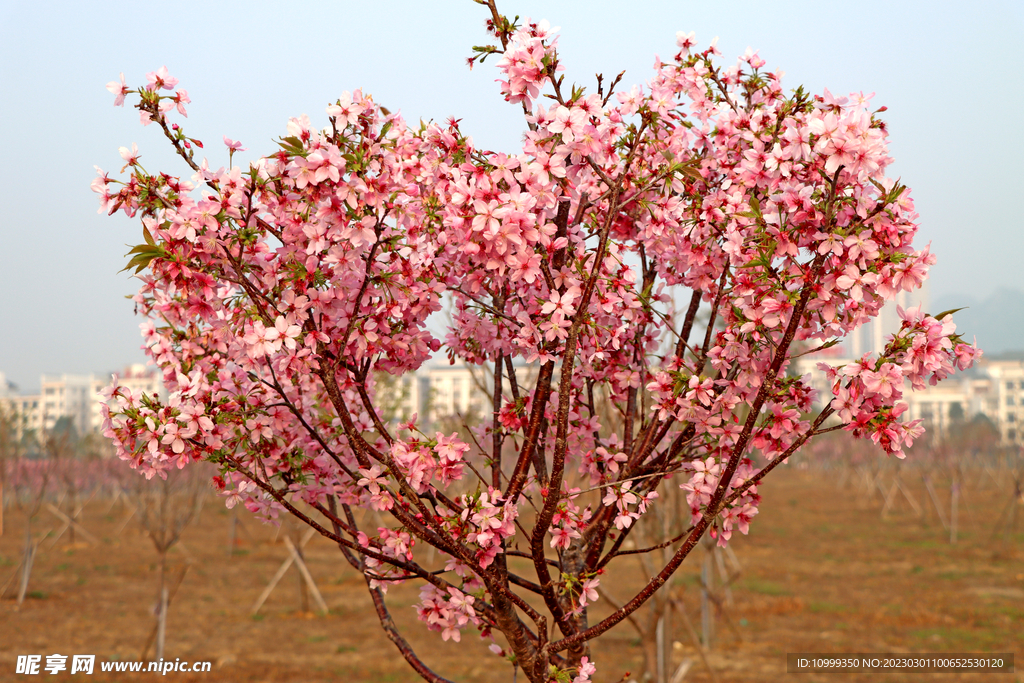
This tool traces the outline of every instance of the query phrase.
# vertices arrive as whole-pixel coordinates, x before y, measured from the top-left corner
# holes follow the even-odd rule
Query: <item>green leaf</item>
[[[762,213],[759,201],[752,194],[748,201],[748,202],[753,212],[758,218],[762,218]]]
[[[969,307],[959,307],[961,308],[950,309],[942,312],[937,315],[931,316],[940,321],[946,317],[947,315],[951,315],[961,310],[967,309]]]
[[[158,245],[150,244],[141,244],[132,248],[125,256],[135,254],[130,260],[125,268],[118,272],[124,272],[135,268],[135,274],[137,274],[147,267],[153,259],[158,258],[166,257],[166,253],[163,248]]]
[[[678,172],[691,178],[696,181],[703,181],[704,179],[698,170],[699,162],[688,162],[690,163],[681,164],[677,167]]]
[[[306,151],[300,139],[294,136],[288,136],[279,140],[278,145],[287,152],[293,155],[306,156]]]

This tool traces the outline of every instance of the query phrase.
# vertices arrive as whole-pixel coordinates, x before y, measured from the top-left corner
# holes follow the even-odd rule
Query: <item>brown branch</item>
[[[502,406],[502,389],[503,353],[499,351],[494,364],[494,369],[492,405],[493,410],[492,423],[492,452],[491,461],[492,486],[498,491],[501,487],[501,468],[503,437],[500,420],[500,413]]]
[[[681,359],[683,356],[699,307],[702,297],[702,293],[698,290],[694,290],[691,296],[690,302],[686,313],[676,349],[676,356]]]

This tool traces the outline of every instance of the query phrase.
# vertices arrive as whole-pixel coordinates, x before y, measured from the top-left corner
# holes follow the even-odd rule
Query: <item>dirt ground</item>
[[[898,492],[884,517],[881,494],[850,483],[840,486],[835,474],[790,469],[774,474],[762,488],[763,503],[748,535],[732,542],[742,572],[731,588],[731,601],[716,618],[714,642],[705,666],[687,629],[674,629],[673,667],[687,659],[694,661],[684,681],[748,682],[769,681],[947,681],[1024,682],[1024,663],[1018,661],[1015,674],[786,674],[786,652],[1013,653],[1024,655],[1024,505],[1019,510],[1017,528],[993,536],[996,522],[1012,500],[1008,485],[963,486],[957,544],[952,545],[922,485],[906,487],[919,512]],[[190,564],[169,612],[166,659],[212,662],[212,671],[201,674],[169,673],[169,681],[344,681],[348,683],[418,681],[380,629],[363,583],[325,539],[314,537],[304,549],[308,565],[331,611],[325,616],[302,609],[298,572],[291,568],[255,618],[250,608],[288,554],[284,532],[252,521],[243,510],[234,553],[227,554],[233,514],[212,498],[170,554],[171,576]],[[96,654],[98,660],[138,660],[153,628],[158,576],[154,546],[133,521],[118,532],[128,512],[122,505],[94,499],[79,518],[97,541],[44,538],[34,566],[27,600],[18,608],[9,589],[0,604],[0,681],[32,680],[14,673],[17,654]],[[511,669],[467,630],[462,644],[446,643],[420,626],[411,607],[419,590],[408,584],[390,589],[389,603],[398,626],[433,669],[457,682],[512,681]],[[638,634],[625,622],[593,644],[601,681],[620,681],[628,670],[637,676],[643,661]],[[25,516],[11,505],[0,541],[0,580],[5,582],[17,569],[24,542]],[[685,563],[674,580],[699,631],[700,556]],[[636,564],[626,564],[602,583],[623,598],[646,578]],[[99,673],[90,680],[143,681],[154,674]],[[38,537],[61,522],[45,509],[34,521]],[[42,673],[47,680],[80,680],[81,675]],[[611,609],[602,604],[595,610],[597,618]]]

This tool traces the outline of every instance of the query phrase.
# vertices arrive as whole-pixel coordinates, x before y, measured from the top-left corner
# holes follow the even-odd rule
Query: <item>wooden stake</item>
[[[900,491],[911,505],[915,511],[916,515],[920,517],[924,515],[922,510],[916,501],[902,485],[901,480],[897,477],[896,484]]]
[[[186,563],[167,596],[167,609],[169,609],[169,605],[175,596],[177,591],[183,580],[190,566]],[[157,638],[159,627],[159,621],[152,629],[140,656],[139,660],[146,660],[148,652]]]
[[[881,515],[884,519],[895,499],[898,483],[894,480],[892,485],[890,488],[888,493],[884,495],[884,504],[881,513]]]
[[[656,664],[656,683],[666,683],[666,669],[668,665],[666,658],[665,644],[666,638],[665,618],[667,611],[666,609],[659,617],[657,621],[655,632]]]
[[[252,607],[250,614],[255,616],[294,561],[294,557],[290,554],[282,563],[273,577]],[[300,547],[304,547],[315,533],[315,529],[309,529],[300,542]]]
[[[730,575],[727,570],[725,563],[724,554],[721,549],[716,546],[713,553],[715,558],[725,595],[725,604],[729,605],[733,605],[733,596],[731,590],[731,584],[737,575]]]
[[[237,515],[233,509],[232,514],[232,519],[229,534],[227,553],[228,557],[233,557],[236,543],[237,526],[238,522]]]
[[[166,634],[167,613],[169,605],[169,594],[167,586],[162,586],[160,597],[159,611],[157,625],[156,649],[155,654],[158,660],[163,659],[165,646]]]
[[[82,527],[77,521],[60,510],[52,504],[48,503],[46,505],[48,510],[63,521],[65,525],[57,535],[57,539],[62,535],[64,531],[70,527],[76,529],[92,543],[96,544],[100,543],[98,539]],[[56,540],[52,543],[56,544]]]
[[[682,661],[677,668],[670,680],[670,683],[682,683],[693,664],[693,660],[688,658]]]
[[[295,545],[288,536],[285,536],[285,543],[306,584],[309,588],[322,612],[325,616],[329,611],[328,607],[316,585],[309,571],[307,566]]]
[[[713,581],[713,574],[711,564],[711,551],[705,541],[705,555],[702,563],[701,572],[701,609],[702,641],[705,647],[710,651],[713,637],[714,621],[713,608],[710,595]]]
[[[120,486],[115,486],[111,500],[110,504],[105,514],[110,514],[116,504],[123,494],[123,492]]]
[[[254,604],[250,612],[251,616],[255,616],[266,600],[267,600],[274,589],[294,561],[290,555],[280,566],[275,574],[264,590]]]
[[[925,477],[924,482],[928,493],[939,518],[940,522],[945,530],[949,531],[949,526],[941,507],[936,493],[929,477]]]
[[[955,545],[957,538],[958,507],[959,495],[959,486],[955,478],[951,486],[951,501],[950,524],[950,543]]]
[[[0,599],[2,599],[6,594],[8,588],[14,580],[14,579],[18,577],[23,566],[26,557],[24,553],[21,559],[10,576],[0,589]]]
[[[137,508],[133,508],[129,514],[123,521],[115,533],[115,535],[120,535],[124,529],[131,520],[135,515],[137,511]]]
[[[682,617],[686,628],[702,662],[708,671],[713,683],[717,683],[717,676],[715,671],[710,664],[705,653],[704,646],[701,644],[700,639],[694,628],[687,612],[685,604],[679,598],[675,599],[677,611]]]
[[[25,554],[22,566],[22,574],[16,603],[20,606],[24,601],[27,592],[27,588],[38,544],[33,542],[30,529],[26,527],[26,535]]]

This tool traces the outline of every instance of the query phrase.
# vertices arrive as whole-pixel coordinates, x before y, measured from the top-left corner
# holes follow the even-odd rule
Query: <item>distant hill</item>
[[[967,295],[945,295],[937,299],[930,313],[937,313],[947,310],[966,306],[967,308],[954,314],[954,320],[957,325],[957,332],[962,333],[967,341],[977,338],[978,346],[990,356],[1016,351],[1024,351],[1024,290],[1007,288],[1001,288],[983,301]]]

